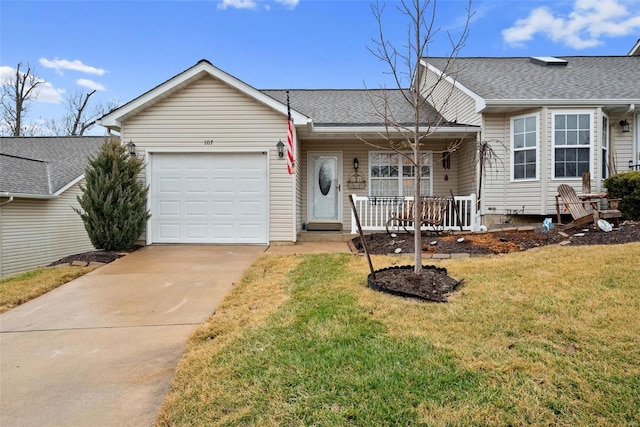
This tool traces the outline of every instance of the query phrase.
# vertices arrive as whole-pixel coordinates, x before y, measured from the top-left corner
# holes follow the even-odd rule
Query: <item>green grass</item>
[[[640,328],[637,321],[640,310],[640,285],[636,268],[640,263],[640,243],[608,247],[550,248],[502,256],[446,261],[451,276],[465,279],[465,286],[445,304],[419,303],[366,289],[367,266],[364,258],[348,255],[262,256],[211,319],[193,336],[158,420],[158,425],[353,426],[418,425],[452,426],[465,425],[640,425],[637,394],[640,389]],[[377,268],[397,263],[399,258],[377,257],[374,261]]]
[[[85,274],[97,268],[97,266],[85,267],[65,266],[67,267],[47,268],[43,268],[29,271],[0,279],[0,313],[6,312],[12,308],[46,293],[57,287]]]

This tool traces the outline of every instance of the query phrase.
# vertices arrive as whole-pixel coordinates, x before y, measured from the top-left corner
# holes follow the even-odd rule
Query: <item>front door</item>
[[[309,153],[308,162],[308,222],[341,222],[341,167],[341,155],[338,153]]]

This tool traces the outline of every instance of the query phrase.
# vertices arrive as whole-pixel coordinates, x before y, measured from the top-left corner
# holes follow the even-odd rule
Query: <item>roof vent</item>
[[[531,57],[530,60],[532,63],[545,66],[565,66],[569,63],[566,60],[554,57],[544,56],[546,57]]]

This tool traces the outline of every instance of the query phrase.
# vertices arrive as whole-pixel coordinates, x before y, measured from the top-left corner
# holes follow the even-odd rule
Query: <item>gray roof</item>
[[[95,156],[106,139],[102,136],[94,137],[84,136],[80,137],[0,137],[0,193],[30,195],[36,197],[41,196],[51,196],[82,175],[88,163],[89,156]]]
[[[484,57],[456,58],[450,66],[448,74],[452,75],[460,83],[486,100],[546,100],[636,100],[640,99],[640,56],[562,56],[558,58],[568,61],[567,66],[553,65],[539,65],[532,62],[529,57]],[[434,57],[426,60],[440,70],[445,66],[447,59]]]
[[[404,98],[401,89],[385,90],[381,89],[367,90],[338,89],[334,90],[290,90],[290,104],[291,108],[311,118],[316,126],[374,126],[382,124],[382,118],[375,116],[374,105],[381,106],[385,95],[388,100],[388,104],[397,123],[405,124],[413,122],[412,109]],[[422,123],[436,124],[444,120],[432,107],[427,104],[423,113]],[[268,95],[286,105],[286,90],[261,90],[261,92]]]

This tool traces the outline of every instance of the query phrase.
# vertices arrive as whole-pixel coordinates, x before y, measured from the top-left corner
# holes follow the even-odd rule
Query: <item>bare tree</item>
[[[429,115],[429,101],[435,98],[436,90],[442,90],[441,80],[453,76],[453,62],[465,44],[469,33],[469,24],[473,14],[470,0],[466,3],[466,17],[457,36],[446,32],[449,48],[444,67],[440,67],[442,74],[427,79],[424,63],[428,62],[429,48],[435,41],[440,29],[436,25],[437,0],[402,0],[397,7],[398,11],[407,17],[407,42],[399,50],[387,39],[383,26],[383,18],[384,6],[377,2],[371,6],[379,31],[377,38],[373,40],[374,48],[369,48],[370,52],[387,66],[404,101],[412,113],[412,117],[407,121],[398,111],[394,110],[387,91],[376,91],[377,95],[370,95],[374,112],[386,129],[385,134],[381,135],[391,148],[414,166],[414,199],[413,220],[416,230],[414,234],[415,254],[415,273],[419,275],[422,271],[422,237],[420,231],[421,210],[418,203],[421,197],[421,158],[427,142],[427,137],[435,132],[442,123],[442,114]],[[444,103],[440,102],[440,108],[444,110],[453,90],[452,84],[447,94],[437,94],[440,99],[445,99]],[[452,152],[461,144],[461,139],[447,146],[447,151]],[[404,80],[411,82],[408,90],[403,84]],[[380,145],[373,144],[361,138],[366,143],[378,147]]]
[[[94,127],[97,119],[111,110],[118,105],[118,101],[112,100],[105,103],[96,104],[93,108],[89,109],[89,103],[91,96],[95,94],[96,90],[90,92],[76,91],[65,98],[65,105],[66,111],[60,120],[50,119],[47,124],[49,131],[55,135],[62,136],[81,136]]]
[[[36,77],[28,63],[24,72],[20,70],[22,63],[18,63],[15,71],[15,75],[2,82],[2,88],[0,93],[2,113],[2,127],[8,130],[9,134],[13,136],[20,136],[25,133],[25,129],[23,121],[29,109],[30,101],[38,96],[38,86],[45,82]]]

